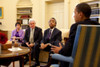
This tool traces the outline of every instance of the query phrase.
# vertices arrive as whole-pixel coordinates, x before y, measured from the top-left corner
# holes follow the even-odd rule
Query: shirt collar
[[[34,29],[30,28],[31,31],[35,29],[34,27]]]
[[[53,32],[55,28],[55,27],[51,29],[50,27],[51,32]]]
[[[18,32],[20,32],[22,30],[20,29]],[[14,30],[17,32],[17,29]]]

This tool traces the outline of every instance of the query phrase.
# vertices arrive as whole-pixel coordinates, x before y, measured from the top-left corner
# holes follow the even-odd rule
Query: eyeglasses
[[[36,23],[31,23],[28,25],[34,25]]]

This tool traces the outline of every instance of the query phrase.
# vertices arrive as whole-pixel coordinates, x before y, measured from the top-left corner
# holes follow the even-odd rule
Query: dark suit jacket
[[[42,39],[42,29],[38,27],[35,27],[34,34],[34,42],[38,44],[39,44]],[[29,42],[30,34],[30,28],[28,28],[27,30],[26,28],[24,39],[24,43]]]
[[[86,20],[79,22],[76,23],[72,25],[70,30],[69,39],[65,45],[59,52],[59,54],[61,54],[65,56],[71,56],[73,45],[76,33],[77,27],[79,24],[90,25],[98,25],[100,24],[94,21],[89,20],[91,19],[86,19]],[[61,67],[67,67],[66,63],[67,65],[67,63],[62,62],[64,63],[62,63],[61,61]]]
[[[62,32],[56,28],[55,27],[52,33],[51,38],[49,42],[49,43],[54,44],[55,41],[60,41],[61,43],[62,37]],[[44,31],[44,36],[42,40],[42,43],[46,44],[47,42],[48,44],[48,36],[50,28]]]

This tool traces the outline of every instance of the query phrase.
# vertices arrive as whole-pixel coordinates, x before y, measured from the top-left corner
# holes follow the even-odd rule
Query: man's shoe
[[[50,67],[52,60],[50,57],[49,63],[48,61],[47,65],[42,65],[39,67]]]
[[[26,58],[24,61],[24,66],[28,61]]]
[[[39,67],[50,67],[50,65],[42,65]]]
[[[43,65],[41,66],[39,67],[49,67],[51,66]]]
[[[40,63],[36,63],[31,66],[32,67],[40,66]]]
[[[51,63],[50,61],[47,65],[42,65],[39,67],[50,67]]]

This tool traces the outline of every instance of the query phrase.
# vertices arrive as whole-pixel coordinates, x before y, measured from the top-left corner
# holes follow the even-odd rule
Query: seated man
[[[74,14],[75,14],[74,17],[76,23],[74,23],[71,27],[70,31],[69,40],[68,40],[63,48],[60,46],[61,47],[54,46],[51,48],[54,53],[58,53],[63,55],[66,56],[71,56],[73,45],[76,33],[77,27],[79,24],[90,25],[99,25],[99,23],[94,21],[90,20],[91,10],[90,6],[88,4],[84,3],[81,3],[77,5],[75,9]],[[60,63],[60,67],[69,67],[69,63],[67,62],[65,62],[61,61]],[[59,45],[60,45],[60,44],[59,43]],[[81,44],[80,43],[80,45],[81,45]]]
[[[35,26],[36,22],[32,19],[30,19],[29,22],[29,27],[31,28],[26,29],[24,39],[24,46],[26,46],[32,49],[31,54],[31,60],[33,60],[33,54],[35,58],[35,64],[31,66],[34,67],[39,66],[40,65],[39,60],[39,56],[40,48],[39,50],[40,44],[41,39],[42,41],[42,29],[38,27]],[[29,59],[28,55],[27,55],[25,60],[24,63],[25,65]]]
[[[57,46],[57,43],[61,42],[62,38],[62,34],[61,31],[56,28],[55,28],[57,23],[55,18],[51,18],[49,22],[50,29],[49,27],[48,29],[44,31],[44,36],[42,40],[40,49],[44,49],[43,50],[51,52],[51,48],[50,44]],[[54,62],[56,61],[52,61],[52,63]],[[50,59],[49,58],[49,60],[50,60]],[[57,61],[57,63],[58,63],[58,62]]]

